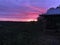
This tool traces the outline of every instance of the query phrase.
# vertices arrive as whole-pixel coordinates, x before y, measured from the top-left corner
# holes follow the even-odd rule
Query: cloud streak
[[[29,19],[29,20],[31,19],[34,20],[35,19],[36,20],[37,17],[38,17],[38,15],[43,13],[46,12],[46,10],[48,7],[51,7],[54,2],[56,2],[53,6],[55,6],[56,4],[58,5],[59,3],[57,4],[57,2],[60,2],[60,1],[56,0],[55,1],[50,0],[48,1],[48,0],[0,0],[0,20],[8,20],[9,19],[9,20],[16,20],[16,21],[19,20],[19,21],[24,21],[25,20],[25,21]],[[50,3],[51,2],[51,3]],[[50,5],[49,4],[50,4]]]

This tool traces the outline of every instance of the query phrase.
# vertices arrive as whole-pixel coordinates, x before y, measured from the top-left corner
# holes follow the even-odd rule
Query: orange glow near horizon
[[[38,20],[36,19],[32,20],[34,19],[18,19],[14,18],[16,19],[10,18],[0,18],[0,21],[15,21],[19,22],[20,21],[25,22],[36,21]]]
[[[33,21],[37,21],[37,19],[32,20],[34,19],[29,19],[27,20],[28,22]]]

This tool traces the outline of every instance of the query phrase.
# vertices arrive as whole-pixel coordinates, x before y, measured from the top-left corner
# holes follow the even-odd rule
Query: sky
[[[60,0],[0,0],[0,21],[37,21],[37,16],[38,18],[39,14],[45,13],[48,9],[52,7],[56,7],[60,4]]]

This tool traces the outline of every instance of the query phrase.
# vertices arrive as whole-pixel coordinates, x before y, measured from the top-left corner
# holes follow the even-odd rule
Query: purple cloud
[[[38,14],[44,13],[46,9],[50,8],[51,7],[55,7],[60,4],[60,0],[0,0],[0,18],[10,18],[8,19],[13,18],[14,18],[18,19],[16,18],[21,19],[26,19],[30,18],[33,19],[37,18]]]

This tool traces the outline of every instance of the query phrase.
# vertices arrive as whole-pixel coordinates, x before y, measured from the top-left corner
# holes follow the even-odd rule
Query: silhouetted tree
[[[42,27],[47,26],[43,29],[46,29],[58,31],[59,28],[57,27],[60,27],[60,26],[56,25],[60,23],[60,15],[58,14],[59,15],[55,14],[50,15],[44,14],[42,16],[41,14],[38,18],[38,23],[41,25],[42,30],[43,28]]]
[[[43,15],[38,15],[40,16],[36,19],[38,19],[37,24],[38,22],[38,27],[39,27],[41,31],[45,32],[46,24],[47,24],[46,19]]]

